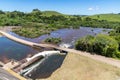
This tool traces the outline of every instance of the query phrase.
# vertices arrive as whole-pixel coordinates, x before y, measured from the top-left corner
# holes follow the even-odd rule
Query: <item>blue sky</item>
[[[108,13],[120,13],[120,0],[0,0],[0,10],[7,11],[12,11],[17,10],[27,12],[33,11],[31,10],[37,8],[43,11],[48,10],[56,11],[67,14],[77,14],[82,15],[80,14],[84,15],[82,14],[89,15],[95,14]]]

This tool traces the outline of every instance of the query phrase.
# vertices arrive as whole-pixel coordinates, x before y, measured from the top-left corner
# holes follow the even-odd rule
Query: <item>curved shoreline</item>
[[[12,31],[12,28],[15,28],[19,26],[0,26],[0,30],[5,32]],[[1,35],[0,33],[0,37],[3,37],[2,33]]]
[[[7,26],[1,27],[0,25],[0,30],[5,31],[5,32],[8,31],[12,31],[12,28],[20,27],[18,26]]]

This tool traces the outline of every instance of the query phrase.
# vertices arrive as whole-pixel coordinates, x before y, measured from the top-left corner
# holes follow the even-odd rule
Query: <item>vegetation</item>
[[[120,76],[120,69],[104,63],[97,61],[94,60],[87,57],[80,56],[79,54],[69,53],[66,57],[63,63],[59,69],[58,69],[54,72],[53,73],[51,76],[45,79],[38,79],[41,80],[119,80]]]
[[[117,41],[113,38],[107,35],[100,34],[94,37],[92,36],[87,36],[83,38],[82,38],[77,41],[76,42],[75,46],[77,50],[81,50],[90,52],[105,56],[107,57],[120,58],[119,45]]]
[[[114,29],[120,26],[120,22],[112,22],[105,20],[93,19],[89,17],[84,17],[86,18],[83,18],[81,25],[82,26],[90,27],[94,27],[95,29],[95,27],[102,28],[110,28]]]
[[[0,26],[21,26],[23,27],[19,27],[15,29],[13,29],[14,32],[22,36],[28,37],[30,38],[34,38],[42,35],[43,34],[48,34],[52,31],[63,28],[79,28],[81,26],[91,27],[108,28],[114,28],[119,27],[120,23],[119,21],[115,22],[117,21],[112,21],[101,19],[92,18],[92,16],[89,17],[88,15],[87,17],[76,15],[66,15],[53,11],[41,11],[38,9],[33,9],[33,11],[29,13],[19,12],[21,11],[16,11],[8,12],[0,11]],[[102,16],[97,16],[98,18]]]
[[[33,11],[29,13],[26,13],[18,11],[8,12],[0,11],[0,25],[3,26],[21,26],[23,27],[14,28],[13,31],[18,34],[22,36],[23,36],[31,38],[35,38],[40,36],[44,34],[50,34],[50,32],[58,29],[65,28],[79,28],[79,26],[93,27],[106,28],[112,28],[117,30],[110,32],[110,36],[104,35],[99,35],[95,37],[89,36],[86,37],[82,39],[79,39],[76,43],[76,49],[80,50],[87,51],[102,55],[110,57],[116,57],[120,58],[120,51],[119,53],[120,47],[120,22],[118,21],[119,15],[119,14],[98,15],[92,16],[82,17],[78,15],[66,15],[53,11],[43,11],[43,12],[37,9],[33,9]],[[53,43],[57,44],[57,43],[61,42],[61,39],[51,38],[49,38],[44,41],[46,42]],[[114,17],[118,16],[118,18],[116,18]],[[108,21],[107,18],[109,19]],[[111,17],[109,17],[110,15]],[[113,19],[111,18],[115,18]]]
[[[55,16],[60,15],[64,15],[60,13],[55,11],[43,11],[42,14],[42,16],[48,16],[57,15]]]
[[[62,41],[61,38],[54,38],[53,37],[45,39],[45,42],[50,43],[57,44],[61,42]]]
[[[107,28],[111,28],[116,29],[111,32],[110,31],[110,36],[106,35],[99,35],[95,37],[89,36],[86,37],[82,39],[79,39],[76,43],[76,49],[80,50],[87,51],[102,55],[110,57],[119,57],[120,59],[120,51],[119,53],[120,47],[120,19],[119,21],[120,15],[118,14],[105,14],[92,16],[88,16],[70,15],[66,15],[53,11],[43,11],[43,12],[38,9],[33,9],[33,11],[29,13],[20,12],[20,11],[5,12],[1,10],[0,11],[0,26],[21,26],[23,27],[18,27],[13,29],[13,33],[14,32],[22,36],[24,36],[30,38],[35,38],[40,36],[44,34],[50,34],[50,32],[58,29],[65,28],[78,28],[81,26],[92,27]],[[61,39],[59,37],[58,39],[54,38],[49,38],[45,40],[45,42],[56,43],[62,42],[61,41]]]
[[[117,28],[109,33],[111,37],[113,37],[116,41],[117,39],[117,41],[119,45],[119,51],[120,49],[120,27],[117,27]]]
[[[102,20],[106,20],[112,22],[120,22],[120,14],[116,14],[110,13],[112,14],[101,14],[90,16],[89,17],[93,19]]]
[[[29,37],[30,38],[34,38],[39,37],[39,36],[44,34],[48,34],[52,31],[56,30],[56,28],[52,28],[48,26],[50,25],[41,24],[33,23],[26,23],[22,26],[24,27],[18,27],[20,28],[16,27],[18,28],[13,28],[13,32],[14,32],[22,36]]]

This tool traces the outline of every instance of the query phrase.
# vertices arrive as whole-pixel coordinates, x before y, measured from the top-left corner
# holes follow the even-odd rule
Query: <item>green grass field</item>
[[[93,18],[93,19],[104,20],[115,22],[120,22],[120,14],[97,14],[99,15],[88,16],[92,18]]]
[[[69,53],[65,59],[61,67],[57,70],[48,78],[44,79],[39,79],[42,80],[119,80],[120,78],[120,69],[107,64],[96,61],[86,57],[81,56],[77,54]]]
[[[42,16],[48,16],[57,15],[55,16],[60,15],[64,15],[60,13],[55,11],[43,11],[42,14]]]

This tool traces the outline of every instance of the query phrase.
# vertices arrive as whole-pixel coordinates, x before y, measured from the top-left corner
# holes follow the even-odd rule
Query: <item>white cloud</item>
[[[91,11],[95,11],[99,10],[99,7],[97,6],[93,7],[89,7],[88,10]]]
[[[95,9],[91,7],[87,9],[90,11],[93,11]]]

